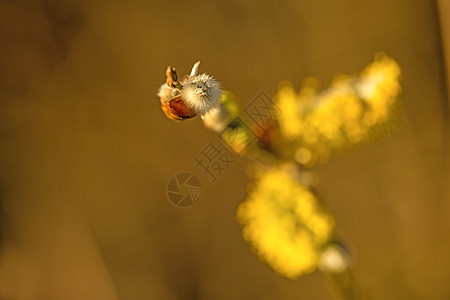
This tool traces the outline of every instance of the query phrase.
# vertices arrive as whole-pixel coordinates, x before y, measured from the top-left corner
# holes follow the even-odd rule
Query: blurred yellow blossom
[[[220,103],[224,105],[224,106],[228,112],[229,116],[229,119],[232,120],[238,116],[240,111],[240,104],[238,100],[235,95],[231,92],[226,90],[224,90],[221,98]]]
[[[379,135],[384,134],[391,126],[392,120],[396,117],[398,98],[401,90],[399,81],[402,72],[396,61],[381,52],[375,56],[375,60],[358,75],[346,76],[342,75],[334,79],[329,89],[318,93],[316,80],[309,78],[303,82],[303,86],[299,93],[295,93],[292,83],[281,82],[276,99],[282,113],[279,117],[279,122],[281,134],[291,145],[289,155],[295,157],[300,164],[307,166],[312,166],[319,162],[325,162],[334,154],[346,151],[357,145],[369,142]]]
[[[323,249],[332,237],[334,230],[334,219],[321,207],[315,194],[306,186],[302,185],[298,182],[296,172],[291,168],[282,165],[261,173],[256,179],[255,185],[245,201],[239,207],[237,213],[237,219],[243,226],[243,235],[246,240],[251,243],[259,258],[268,263],[275,271],[287,277],[292,278],[314,271],[318,265]]]
[[[246,124],[241,118],[237,117],[230,123],[228,125],[222,133],[220,133],[220,136],[225,143],[234,151],[239,154],[244,153],[247,149],[248,146],[252,143],[255,138],[254,134]]]

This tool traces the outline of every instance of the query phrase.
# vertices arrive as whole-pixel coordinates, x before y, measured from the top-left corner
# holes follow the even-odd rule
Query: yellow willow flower
[[[284,138],[294,144],[296,160],[303,165],[312,166],[318,162],[325,162],[334,154],[343,152],[351,149],[358,145],[370,142],[378,136],[384,135],[390,128],[397,116],[398,98],[401,90],[399,81],[401,74],[401,70],[398,64],[391,58],[381,53],[376,55],[374,62],[370,64],[358,75],[345,76],[341,75],[334,80],[328,90],[317,93],[317,82],[311,79],[304,82],[302,89],[297,95],[290,83],[281,83],[276,99],[282,113],[279,118],[280,130]]]
[[[243,120],[238,117],[232,121],[220,135],[223,141],[234,151],[239,154],[244,153],[245,149],[256,139],[253,133]]]
[[[266,262],[278,273],[289,278],[295,278],[301,275],[314,271],[319,263],[322,252],[334,233],[334,219],[319,205],[318,200],[308,187],[301,185],[296,179],[294,173],[285,166],[281,166],[262,173],[258,176],[254,187],[246,199],[239,207],[237,213],[237,219],[243,226],[242,236],[252,244],[254,250],[260,259]]]

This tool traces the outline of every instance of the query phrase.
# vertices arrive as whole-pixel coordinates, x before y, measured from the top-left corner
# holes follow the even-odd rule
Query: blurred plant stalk
[[[371,144],[389,135],[395,127],[400,108],[399,103],[401,70],[397,62],[384,53],[377,53],[373,62],[357,74],[336,76],[328,89],[320,91],[318,79],[310,78],[303,80],[301,91],[297,92],[289,81],[280,83],[278,92],[272,102],[273,108],[280,114],[268,115],[263,124],[253,124],[246,119],[235,96],[230,91],[221,92],[220,102],[214,98],[217,93],[212,91],[215,81],[209,86],[207,81],[196,81],[192,76],[203,76],[209,78],[206,74],[198,75],[199,63],[194,65],[191,75],[180,81],[170,66],[167,72],[167,85],[162,85],[159,93],[163,110],[167,114],[175,98],[181,101],[184,108],[178,111],[190,111],[208,104],[208,110],[197,111],[207,128],[217,133],[227,145],[237,153],[247,157],[256,162],[253,171],[254,180],[249,185],[247,198],[238,207],[237,220],[242,226],[242,234],[260,260],[266,263],[280,275],[294,279],[318,270],[324,273],[341,299],[365,299],[350,270],[351,260],[350,252],[338,236],[334,217],[321,200],[316,189],[316,180],[310,169],[317,165],[325,163],[335,156],[353,151],[362,145]],[[205,102],[192,104],[183,91],[185,83],[196,82],[192,89],[196,95],[192,99]],[[169,113],[168,118],[181,120],[185,118],[175,118]]]

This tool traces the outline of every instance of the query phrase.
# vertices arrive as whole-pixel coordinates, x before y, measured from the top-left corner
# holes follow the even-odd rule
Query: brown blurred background
[[[236,206],[245,198],[247,159],[239,158],[214,184],[195,165],[192,157],[217,136],[205,130],[199,119],[178,123],[167,120],[160,110],[156,90],[164,80],[164,68],[171,63],[184,75],[196,60],[202,60],[201,70],[212,74],[245,105],[262,90],[273,96],[279,81],[288,79],[298,88],[303,77],[316,76],[327,86],[335,73],[355,73],[371,61],[376,51],[383,50],[398,60],[403,69],[402,124],[391,138],[336,159],[316,169],[320,182],[318,189],[337,219],[339,234],[349,243],[355,256],[354,273],[363,290],[374,299],[450,299],[450,230],[449,115],[441,35],[450,37],[448,1],[442,1],[440,7],[431,0],[323,1],[290,0],[276,1],[150,1],[0,0],[0,299],[333,299],[323,275],[317,272],[295,281],[280,277],[259,261],[242,238],[235,217]],[[172,176],[183,171],[196,174],[204,186],[202,198],[196,206],[185,210],[174,207],[166,197],[167,183]]]

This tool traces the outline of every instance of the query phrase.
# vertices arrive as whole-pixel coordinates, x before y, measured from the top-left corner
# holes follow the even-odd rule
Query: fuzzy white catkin
[[[337,244],[331,244],[328,248],[324,250],[320,258],[319,265],[319,269],[324,272],[333,273],[340,273],[344,271],[349,267],[350,263],[350,255],[347,249]]]
[[[181,94],[182,98],[189,107],[199,114],[203,115],[211,109],[217,106],[221,97],[222,92],[220,89],[220,84],[211,76],[207,74],[202,74],[195,76],[186,76],[182,83],[183,87],[181,90]]]
[[[211,109],[202,116],[203,122],[205,127],[217,133],[223,132],[229,123],[229,114],[225,107],[224,108],[223,104],[219,104],[219,105]]]

